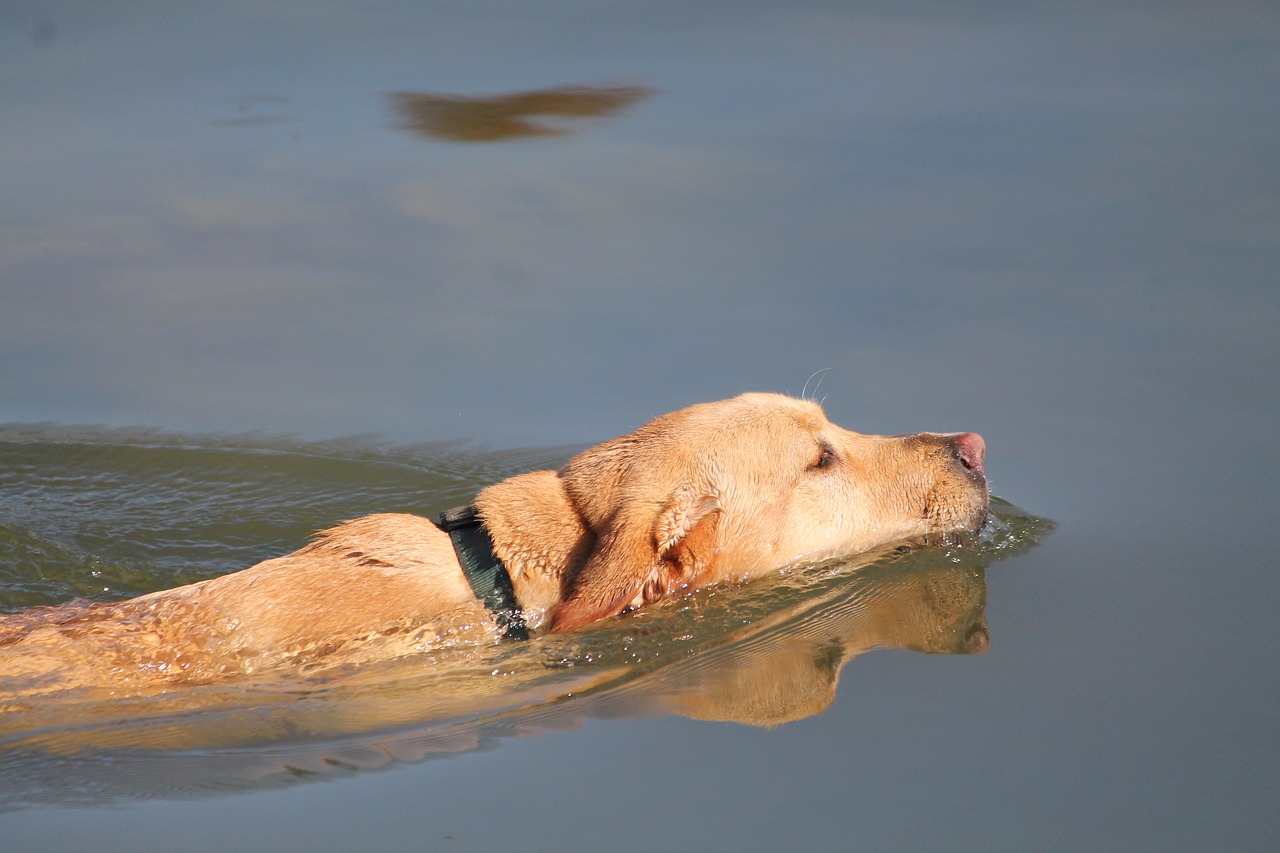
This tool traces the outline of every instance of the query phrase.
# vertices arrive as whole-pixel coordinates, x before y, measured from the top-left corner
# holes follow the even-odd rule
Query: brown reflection
[[[815,715],[831,705],[843,667],[865,652],[891,647],[935,654],[981,654],[988,646],[985,566],[1035,545],[1054,525],[992,498],[992,522],[979,544],[947,551],[927,547],[911,553],[775,576],[738,589],[709,590],[662,607],[603,622],[589,630],[515,643],[447,645],[375,665],[334,668],[309,677],[255,678],[141,697],[73,695],[0,714],[0,811],[40,804],[100,802],[141,797],[194,796],[279,785],[491,748],[508,737],[574,728],[591,718],[672,715],[769,727]]]
[[[589,718],[678,715],[772,727],[821,712],[833,701],[841,668],[854,657],[877,648],[904,648],[933,653],[968,654],[986,650],[984,569],[951,565],[914,572],[891,566],[873,566],[858,575],[833,578],[824,591],[757,618],[735,619],[737,632],[721,632],[735,605],[709,615],[694,605],[648,624],[665,637],[684,628],[667,620],[710,623],[702,643],[711,647],[692,655],[656,655],[665,664],[562,664],[574,650],[575,639],[543,638],[507,652],[488,650],[489,662],[461,676],[424,672],[422,660],[402,661],[378,670],[335,674],[322,685],[267,684],[182,691],[158,700],[75,703],[29,715],[8,715],[0,739],[0,812],[37,804],[99,802],[140,797],[209,795],[230,790],[264,788],[491,748],[507,737],[576,728]],[[614,643],[628,630],[614,626],[594,638]]]
[[[754,626],[750,635],[708,654],[671,666],[643,688],[648,700],[661,709],[693,718],[770,727],[821,713],[834,701],[840,671],[851,659],[874,649],[897,648],[936,654],[976,654],[986,651],[990,639],[985,619],[986,576],[983,568],[950,566],[909,572],[874,566],[854,581],[854,590],[840,589],[823,598],[779,613]]]
[[[574,132],[572,128],[547,123],[541,119],[552,118],[574,120],[612,117],[653,94],[654,90],[644,87],[613,87],[568,86],[555,88],[486,96],[472,96],[403,92],[388,95],[403,128],[431,138],[456,142],[489,142],[528,136],[568,135]]]

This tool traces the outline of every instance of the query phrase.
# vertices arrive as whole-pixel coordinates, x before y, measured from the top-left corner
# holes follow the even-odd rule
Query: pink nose
[[[984,473],[985,449],[985,442],[979,434],[972,432],[964,432],[951,437],[951,444],[957,457],[964,467],[979,474]]]

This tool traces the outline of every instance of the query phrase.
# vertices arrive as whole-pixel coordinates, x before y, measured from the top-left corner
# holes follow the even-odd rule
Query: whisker
[[[817,383],[815,385],[814,394],[815,397],[821,385],[823,374],[833,369],[828,367],[820,369],[811,374],[804,384],[800,397],[803,399],[811,399],[807,391],[809,383],[818,377]]]

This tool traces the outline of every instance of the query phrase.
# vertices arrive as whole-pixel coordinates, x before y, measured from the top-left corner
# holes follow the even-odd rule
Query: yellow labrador
[[[356,662],[419,651],[446,636],[514,636],[571,630],[680,592],[726,581],[744,581],[798,562],[869,552],[909,540],[980,528],[986,517],[985,446],[977,433],[866,436],[834,426],[814,402],[767,394],[747,395],[679,410],[575,456],[562,470],[519,475],[481,490],[469,511],[448,516],[442,526],[413,514],[381,514],[362,517],[327,530],[299,551],[226,576],[113,604],[76,604],[27,611],[0,619],[0,692],[27,694],[72,688],[147,691],[284,667],[303,670],[336,661]]]

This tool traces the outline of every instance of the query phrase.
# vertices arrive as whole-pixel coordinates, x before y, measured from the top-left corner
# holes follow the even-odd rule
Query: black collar
[[[473,505],[447,510],[440,515],[440,527],[450,535],[457,556],[466,577],[477,597],[483,600],[498,624],[504,631],[504,638],[524,640],[529,636],[522,612],[516,600],[509,573],[494,552],[492,539]]]

